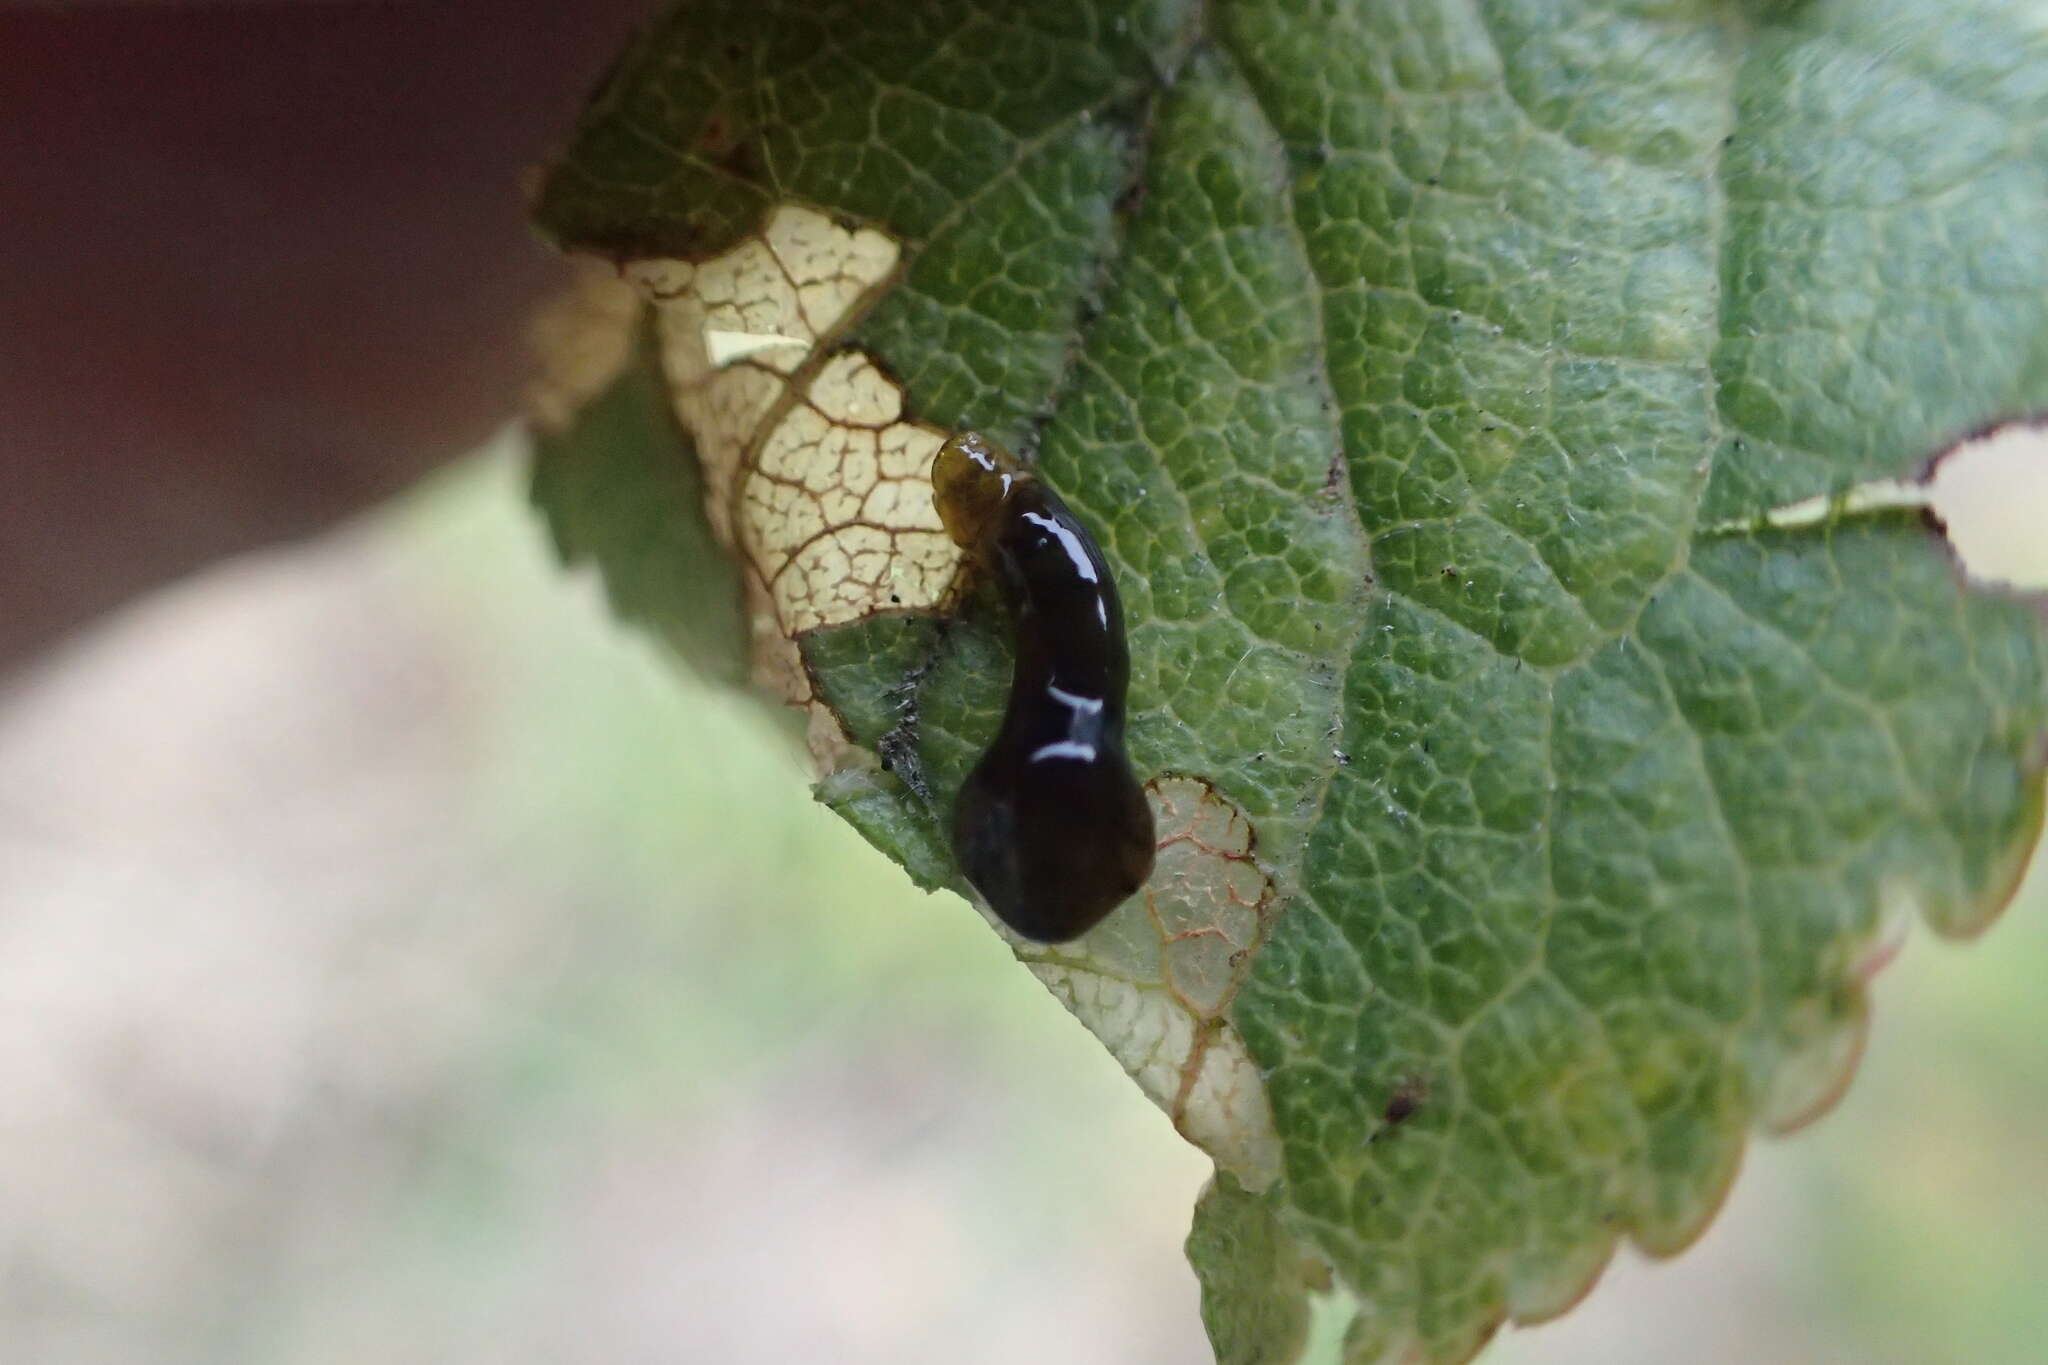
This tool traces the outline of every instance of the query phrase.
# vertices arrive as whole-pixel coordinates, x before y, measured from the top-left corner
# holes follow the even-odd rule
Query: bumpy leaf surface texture
[[[1133,759],[1184,847],[1171,887],[1066,950],[1019,950],[1225,1168],[1190,1239],[1213,1339],[1229,1361],[1293,1359],[1309,1293],[1332,1282],[1357,1300],[1349,1359],[1466,1360],[1501,1322],[1560,1313],[1592,1282],[1622,1235],[1663,1253],[1699,1234],[1734,1176],[1747,1130],[1795,1125],[1845,1085],[1864,1030],[1864,979],[1907,913],[1966,935],[2002,907],[2041,821],[2048,645],[2032,605],[1966,585],[1936,531],[1908,510],[1771,530],[1768,510],[1879,478],[1916,477],[1929,454],[1986,423],[2048,408],[2048,32],[2035,5],[1503,0],[1051,0],[1027,5],[703,0],[651,28],[607,80],[540,195],[539,222],[562,246],[624,263],[714,258],[794,204],[899,254],[783,366],[797,387],[852,355],[930,432],[974,426],[1025,452],[1103,542],[1131,618]],[[855,745],[820,792],[925,885],[956,885],[942,833],[950,795],[993,730],[1008,685],[1004,617],[985,587],[931,610],[876,600],[793,632],[810,698]],[[752,648],[727,575],[707,574],[704,498],[732,499],[712,524],[752,516],[729,480],[669,468],[691,454],[644,362],[542,449],[538,489],[566,550],[598,558],[625,607],[725,674]]]

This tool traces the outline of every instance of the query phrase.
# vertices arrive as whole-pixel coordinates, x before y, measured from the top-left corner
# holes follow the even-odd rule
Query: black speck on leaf
[[[1402,1078],[1389,1097],[1383,1112],[1383,1121],[1388,1128],[1394,1128],[1405,1122],[1422,1108],[1427,1099],[1428,1090],[1426,1078],[1412,1074]]]

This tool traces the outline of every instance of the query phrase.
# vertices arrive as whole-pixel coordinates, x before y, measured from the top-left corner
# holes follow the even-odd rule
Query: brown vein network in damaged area
[[[931,609],[950,585],[960,560],[931,507],[929,462],[944,433],[902,418],[902,391],[866,354],[827,352],[855,315],[893,279],[901,251],[893,238],[871,228],[847,228],[815,209],[786,204],[771,211],[760,231],[711,259],[646,259],[625,265],[624,274],[653,306],[664,372],[678,419],[691,436],[704,474],[709,525],[743,566],[756,679],[794,705],[812,700],[794,640],[803,631],[855,621],[880,611]]]
[[[961,558],[933,508],[929,470],[943,433],[901,419],[901,390],[863,354],[851,352],[831,357],[815,378],[804,401],[792,407],[768,435],[741,480],[742,545],[769,592],[785,635],[849,621],[882,609],[914,609],[935,607],[957,572]]]
[[[1235,994],[1252,952],[1261,938],[1273,895],[1272,881],[1254,859],[1255,832],[1246,816],[1203,779],[1168,775],[1148,785],[1160,837],[1155,870],[1144,892],[1148,914],[1167,949],[1168,986],[1191,1013],[1218,1018]]]
[[[1072,944],[1046,945],[1011,938],[1019,957],[1105,1044],[1143,1090],[1171,1116],[1178,1130],[1251,1188],[1262,1188],[1278,1175],[1279,1149],[1262,1078],[1227,1013],[1269,926],[1277,902],[1272,879],[1257,860],[1255,829],[1239,807],[1202,778],[1168,774],[1146,785],[1159,837],[1153,873],[1141,892],[1145,914],[1118,913]]]

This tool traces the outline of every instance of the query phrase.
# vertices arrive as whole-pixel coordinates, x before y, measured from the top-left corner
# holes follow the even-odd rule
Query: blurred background
[[[747,706],[708,692],[606,616],[596,583],[558,569],[524,500],[524,454],[510,437],[385,508],[312,542],[233,561],[133,604],[6,683],[0,703],[0,1354],[5,1362],[1200,1362],[1208,1357],[1180,1244],[1206,1165],[957,899],[925,896],[817,805],[792,746]],[[2048,1258],[2047,882],[2038,877],[2000,924],[1966,949],[1915,936],[1876,984],[1875,1026],[1861,1075],[1839,1109],[1793,1140],[1757,1143],[1727,1209],[1699,1246],[1667,1265],[1623,1255],[1585,1305],[1556,1325],[1504,1334],[1489,1359],[1504,1362],[2033,1362],[2048,1331],[2038,1269]]]

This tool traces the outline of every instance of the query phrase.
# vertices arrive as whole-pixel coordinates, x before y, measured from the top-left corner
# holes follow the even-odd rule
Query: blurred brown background
[[[140,589],[226,553],[304,533],[391,492],[487,437],[514,409],[524,378],[527,310],[560,273],[524,222],[521,180],[570,125],[581,99],[653,0],[582,3],[15,4],[0,0],[0,463],[0,667]]]

